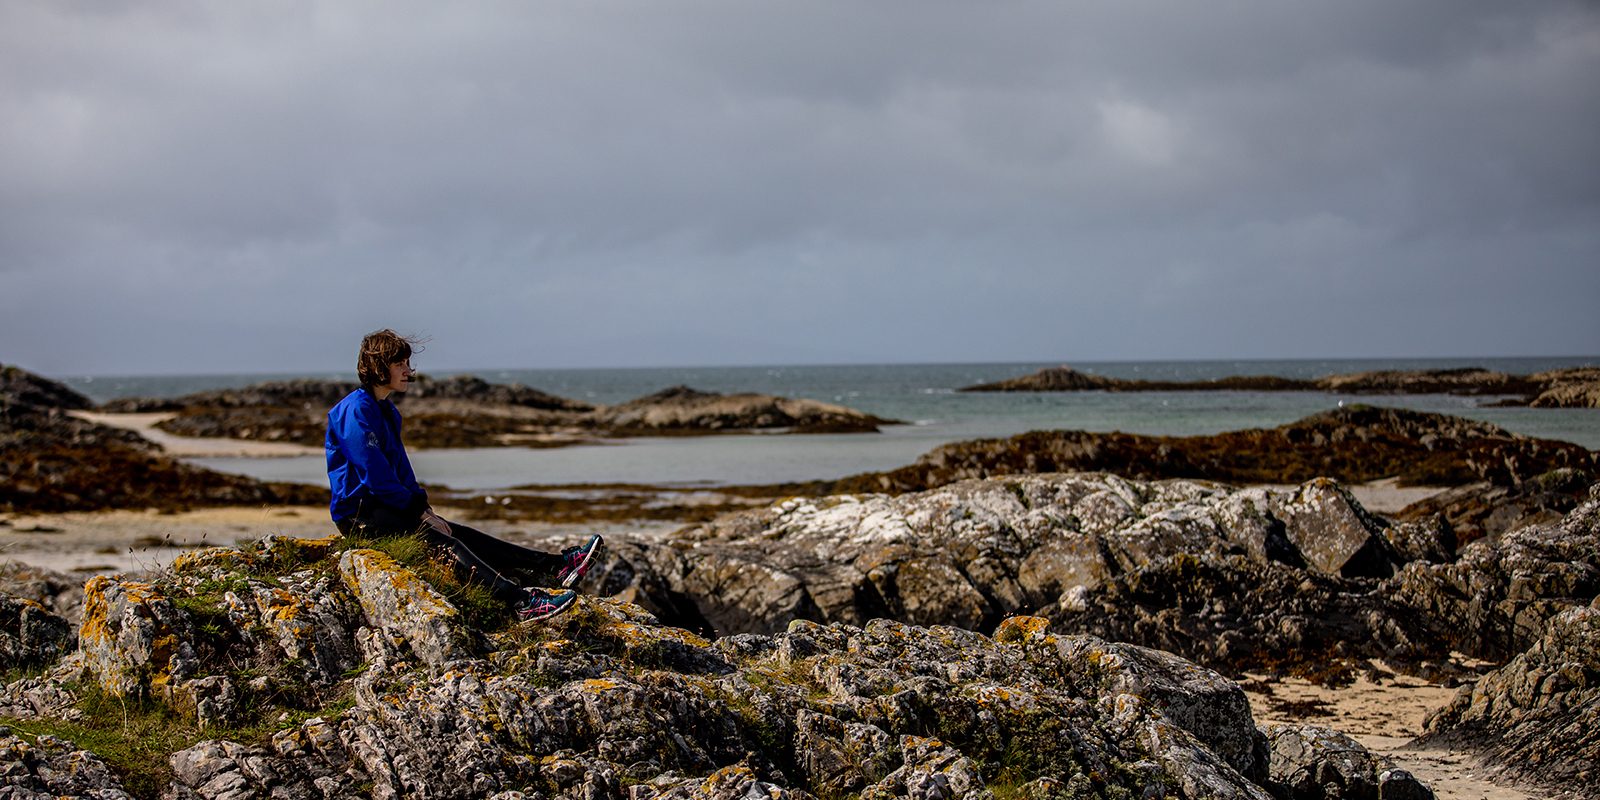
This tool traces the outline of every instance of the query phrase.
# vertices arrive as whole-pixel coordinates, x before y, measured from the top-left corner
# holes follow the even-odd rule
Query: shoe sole
[[[572,609],[578,603],[575,597],[573,601],[561,606],[554,610],[539,616],[529,616],[519,620],[523,624],[538,622],[550,619]]]
[[[563,588],[570,588],[578,582],[586,571],[589,565],[593,560],[606,546],[603,539],[596,547],[587,554],[582,562],[563,580],[562,584]]]

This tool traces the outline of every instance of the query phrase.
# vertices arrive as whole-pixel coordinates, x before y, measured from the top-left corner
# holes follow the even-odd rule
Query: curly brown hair
[[[357,367],[358,378],[364,387],[380,386],[389,382],[389,366],[408,360],[414,352],[421,352],[421,340],[402,336],[388,328],[370,333],[363,338],[358,356]]]

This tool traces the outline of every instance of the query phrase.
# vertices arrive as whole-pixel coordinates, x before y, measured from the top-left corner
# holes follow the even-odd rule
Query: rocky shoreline
[[[47,580],[9,584],[0,600],[0,658],[14,676],[0,694],[10,785],[68,796],[219,797],[472,796],[577,798],[736,797],[750,789],[786,797],[1138,796],[1153,786],[1178,797],[1432,797],[1425,785],[1339,732],[1306,724],[1256,724],[1236,682],[1240,667],[1330,681],[1377,663],[1468,685],[1429,721],[1425,742],[1468,748],[1519,779],[1587,798],[1597,746],[1584,722],[1600,709],[1600,667],[1594,661],[1600,570],[1600,491],[1555,526],[1531,526],[1452,554],[1448,545],[1368,514],[1336,484],[1317,480],[1295,490],[1237,489],[1192,481],[1137,482],[1105,475],[1042,475],[970,481],[924,493],[790,501],[655,541],[621,539],[585,588],[601,596],[548,626],[506,627],[500,612],[396,544],[271,538],[248,547],[198,550],[151,577],[94,578],[75,601]],[[92,753],[95,710],[110,702],[168,726],[169,751]],[[1480,679],[1451,653],[1472,651],[1504,666]],[[1560,760],[1527,758],[1561,738]]]
[[[886,472],[854,476],[827,485],[825,493],[920,491],[974,478],[1054,472],[1107,472],[1138,479],[1190,478],[1240,484],[1296,484],[1322,476],[1353,484],[1394,476],[1400,484],[1457,487],[1453,492],[1399,515],[1406,520],[1441,514],[1463,542],[1494,535],[1527,522],[1557,518],[1573,507],[1600,473],[1600,453],[1574,444],[1514,435],[1494,425],[1439,414],[1366,406],[1347,406],[1274,428],[1233,431],[1210,436],[1177,437],[1076,431],[1037,431],[1003,439],[974,440],[937,447],[910,465]]]
[[[554,447],[632,436],[699,435],[756,431],[803,433],[867,433],[898,422],[824,402],[756,394],[723,395],[676,386],[614,406],[595,406],[519,385],[492,384],[471,375],[435,380],[419,374],[411,391],[394,397],[405,418],[407,444],[415,448],[517,446]],[[299,380],[265,383],[240,389],[205,392],[169,399],[126,398],[105,403],[99,411],[122,413],[166,412],[173,415],[157,427],[175,435],[295,443],[318,448],[323,442],[327,409],[356,387],[351,382]]]
[[[991,637],[953,627],[922,627],[880,618],[863,626],[795,622],[779,633],[705,640],[616,600],[595,600],[547,625],[505,629],[386,553],[332,540],[269,540],[254,548],[199,551],[153,581],[102,578],[89,582],[76,637],[61,618],[23,604],[12,654],[44,671],[0,691],[7,785],[56,796],[214,798],[472,797],[651,798],[928,798],[1177,796],[1182,797],[1432,797],[1424,784],[1334,731],[1304,725],[1257,727],[1239,685],[1169,654],[1087,636],[1055,634],[1041,618],[1009,618]],[[96,730],[85,709],[110,699],[140,718],[167,714],[177,748],[100,756],[59,735]]]
[[[321,449],[328,408],[355,387],[337,382],[300,380],[158,400],[126,399],[99,406],[100,414],[85,414],[95,404],[63,385],[13,367],[0,367],[0,512],[48,512],[151,508],[170,511],[209,506],[269,504],[312,505],[327,503],[327,490],[303,484],[262,482],[206,470],[179,461],[133,431],[94,421],[116,415],[172,414],[155,427],[176,436],[225,438],[243,442],[291,443]],[[438,381],[419,380],[411,398],[403,398],[407,443],[417,447],[556,446],[634,436],[708,435],[766,431],[801,433],[871,432],[896,422],[828,403],[755,394],[720,395],[678,386],[616,406],[593,407],[522,386],[494,385],[470,376]],[[447,501],[453,494],[443,487],[428,487]]]
[[[731,488],[709,501],[647,487],[528,487],[497,498],[439,493],[492,520],[635,513],[651,504],[690,526],[662,535],[614,535],[579,610],[546,626],[509,627],[502,611],[404,543],[272,537],[244,546],[194,550],[154,573],[74,580],[33,570],[0,573],[0,790],[27,796],[210,798],[457,797],[612,799],[1142,797],[1431,798],[1423,782],[1339,732],[1306,723],[1258,723],[1237,682],[1297,676],[1331,687],[1398,674],[1462,687],[1428,722],[1421,744],[1470,750],[1488,770],[1572,798],[1594,798],[1600,707],[1600,453],[1443,415],[1351,406],[1274,428],[1189,438],[1050,432],[944,446],[902,469],[810,484]],[[286,504],[272,486],[192,472],[135,435],[71,417],[72,397],[12,375],[0,400],[0,508]],[[676,389],[613,413],[610,430],[663,430],[728,414],[727,398]],[[1451,488],[1389,515],[1370,512],[1342,484],[1389,476]],[[270,392],[315,404],[328,388],[310,384]],[[543,396],[506,394],[498,402],[550,403]],[[596,414],[599,410],[530,408],[529,413]],[[609,511],[603,497],[638,494]]]
[[[1043,369],[1030,375],[957,389],[964,392],[1032,392],[1087,391],[1131,392],[1189,391],[1308,391],[1358,395],[1437,394],[1505,397],[1495,405],[1526,406],[1542,408],[1600,408],[1600,367],[1575,367],[1519,376],[1474,367],[1433,370],[1391,370],[1332,375],[1314,379],[1295,379],[1272,376],[1237,376],[1205,381],[1157,381],[1113,378],[1085,373],[1064,365]]]
[[[6,394],[0,394],[0,510],[74,511],[119,508],[185,508],[200,505],[291,504],[326,502],[326,492],[299,484],[263,482],[202,469],[166,456],[160,449],[134,433],[88,422],[69,415],[68,410],[85,406],[88,402],[58,384],[21,373],[13,368],[0,368],[6,379]]]

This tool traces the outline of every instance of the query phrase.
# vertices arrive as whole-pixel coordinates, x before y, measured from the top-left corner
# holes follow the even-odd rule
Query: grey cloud
[[[327,340],[386,323],[469,339],[486,364],[749,362],[767,360],[1354,355],[1600,350],[1596,323],[1548,317],[1600,300],[1600,159],[1591,134],[1600,122],[1600,15],[1591,4],[1458,2],[814,3],[790,7],[699,0],[687,3],[469,4],[0,4],[0,355],[49,370],[191,371],[225,361],[214,342],[247,339],[266,370],[327,368]],[[1288,313],[1312,291],[1337,299],[1307,313]],[[1232,317],[1260,317],[1283,329],[1268,338]],[[548,340],[560,333],[560,353],[503,343]],[[137,347],[120,333],[132,327],[162,346]],[[1250,314],[1224,314],[1240,296],[1254,304]],[[1496,309],[1501,326],[1466,320]]]

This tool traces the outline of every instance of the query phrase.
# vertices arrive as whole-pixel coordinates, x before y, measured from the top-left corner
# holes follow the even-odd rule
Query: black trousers
[[[548,586],[564,563],[562,556],[523,547],[494,537],[470,527],[449,521],[450,534],[444,534],[410,515],[381,506],[360,509],[357,514],[338,523],[339,530],[347,536],[370,539],[404,535],[420,537],[433,553],[449,561],[456,578],[460,581],[485,587],[499,600],[514,605],[527,600],[526,586]]]

